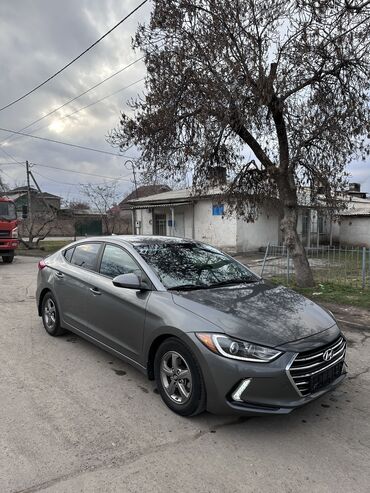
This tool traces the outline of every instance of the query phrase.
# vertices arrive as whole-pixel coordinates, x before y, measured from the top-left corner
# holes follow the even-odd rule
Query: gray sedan
[[[67,246],[39,263],[37,298],[38,311],[48,335],[57,336],[72,331],[131,364],[156,382],[161,398],[172,411],[184,416],[196,415],[204,410],[220,414],[284,414],[317,398],[332,389],[344,379],[346,342],[331,314],[302,296],[286,288],[269,284],[231,257],[210,246],[192,240],[168,237],[111,236],[83,240]]]

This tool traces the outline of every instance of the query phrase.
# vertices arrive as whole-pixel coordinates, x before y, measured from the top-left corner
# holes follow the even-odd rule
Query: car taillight
[[[41,270],[45,268],[46,266],[47,268],[47,265],[44,260],[40,260],[38,264],[38,269]]]

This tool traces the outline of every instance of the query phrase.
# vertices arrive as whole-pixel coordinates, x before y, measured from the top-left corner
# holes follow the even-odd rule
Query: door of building
[[[175,213],[175,215],[174,220],[175,218],[174,225],[174,236],[180,237],[184,237],[186,235],[185,234],[184,213]]]
[[[154,235],[165,236],[166,234],[166,214],[155,214],[154,217],[153,233]]]

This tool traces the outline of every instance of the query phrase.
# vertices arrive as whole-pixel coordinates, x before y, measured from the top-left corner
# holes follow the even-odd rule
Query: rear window
[[[90,270],[96,270],[97,258],[100,247],[100,243],[87,243],[76,246],[73,254],[71,264]]]
[[[64,255],[65,259],[69,262],[71,262],[72,257],[75,247],[71,247],[73,248],[70,248],[64,251]]]

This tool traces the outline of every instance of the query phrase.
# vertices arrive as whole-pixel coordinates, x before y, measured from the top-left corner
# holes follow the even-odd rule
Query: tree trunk
[[[297,230],[297,226],[298,214],[296,206],[284,205],[284,216],[281,222],[281,229],[284,235],[284,243],[289,250],[290,255],[293,260],[297,285],[300,287],[310,287],[314,286],[314,281],[305,250],[299,237]]]

